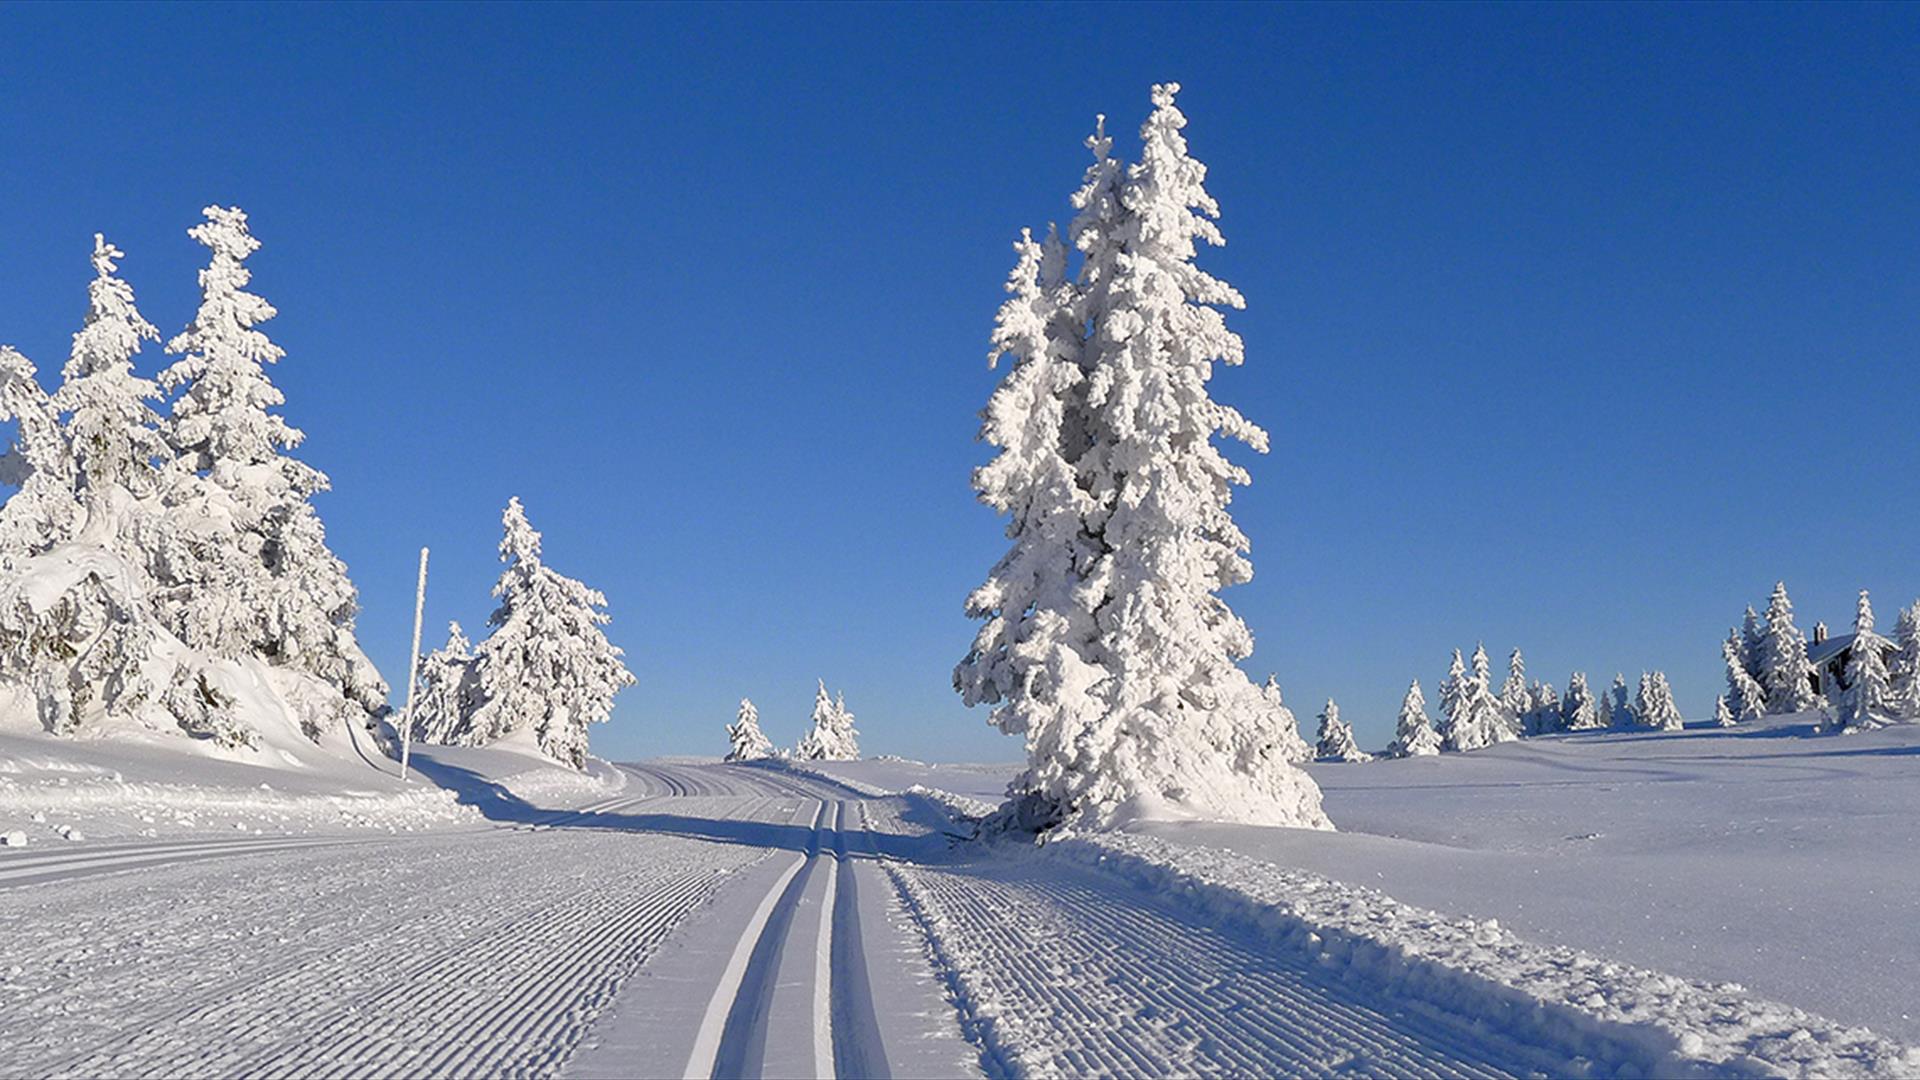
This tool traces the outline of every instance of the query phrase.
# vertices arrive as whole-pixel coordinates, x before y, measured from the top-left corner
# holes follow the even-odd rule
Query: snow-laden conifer
[[[1518,738],[1517,719],[1511,716],[1491,689],[1489,660],[1483,644],[1473,654],[1470,671],[1465,675],[1460,693],[1459,720],[1449,725],[1444,745],[1447,750],[1467,751]]]
[[[837,700],[829,695],[822,679],[818,684],[811,720],[811,727],[798,746],[795,756],[802,760],[858,760],[859,752],[853,714],[846,709],[843,694]]]
[[[1722,646],[1728,688],[1721,700],[1726,708],[1716,711],[1716,720],[1722,710],[1736,723],[1758,720],[1766,711],[1765,692],[1748,672],[1744,661],[1745,649],[1738,632],[1730,629],[1728,638]]]
[[[1573,731],[1590,730],[1606,726],[1606,721],[1588,683],[1585,672],[1575,671],[1570,678],[1567,694],[1561,705],[1560,730]]]
[[[1642,674],[1632,713],[1640,726],[1658,730],[1679,730],[1685,725],[1674,701],[1666,676],[1660,670]]]
[[[1460,729],[1466,718],[1465,704],[1468,679],[1464,657],[1457,647],[1453,652],[1448,673],[1441,681],[1439,687],[1441,716],[1436,728],[1444,749],[1457,749],[1456,732]]]
[[[1560,730],[1561,707],[1559,698],[1552,684],[1544,682],[1535,682],[1529,691],[1525,724],[1525,732],[1530,735],[1548,734]]]
[[[1903,718],[1891,689],[1885,654],[1892,649],[1892,643],[1875,631],[1875,620],[1868,591],[1861,590],[1858,597],[1853,640],[1849,648],[1845,688],[1838,703],[1837,718],[1840,728],[1849,731],[1869,730],[1898,722]]]
[[[1763,669],[1761,665],[1762,644],[1765,634],[1764,622],[1750,603],[1745,610],[1739,638],[1739,658],[1744,669],[1750,678],[1759,681]]]
[[[1259,690],[1266,710],[1266,737],[1243,766],[1248,771],[1269,767],[1266,763],[1274,760],[1291,764],[1303,763],[1314,759],[1314,749],[1300,734],[1296,715],[1285,705],[1276,675],[1271,672]]]
[[[415,702],[413,738],[427,744],[455,744],[478,741],[468,720],[477,703],[477,669],[470,642],[458,622],[450,622],[448,639],[445,645],[421,658],[419,672],[419,692]]]
[[[1499,691],[1499,700],[1504,712],[1511,720],[1510,726],[1524,734],[1530,732],[1526,722],[1532,706],[1531,692],[1526,673],[1524,657],[1520,649],[1516,648],[1510,652],[1508,674]]]
[[[1340,717],[1337,704],[1330,698],[1319,715],[1318,740],[1315,754],[1319,760],[1333,762],[1362,762],[1371,760],[1371,756],[1357,747],[1349,724]]]
[[[757,709],[749,699],[742,698],[735,722],[726,727],[730,748],[725,761],[747,761],[763,759],[774,756],[774,746],[760,728]]]
[[[1250,578],[1246,539],[1227,512],[1231,489],[1249,479],[1213,442],[1218,435],[1266,450],[1266,433],[1205,392],[1214,363],[1240,364],[1244,349],[1218,309],[1243,306],[1237,292],[1193,265],[1197,241],[1220,244],[1216,204],[1203,188],[1204,167],[1188,155],[1173,83],[1155,87],[1140,163],[1121,173],[1102,128],[1088,141],[1096,159],[1076,197],[1072,239],[1083,260],[1070,289],[1054,285],[1047,252],[1024,249],[994,344],[1017,361],[990,406],[982,434],[1002,455],[975,477],[982,499],[1010,514],[1014,548],[968,603],[969,614],[987,621],[954,678],[966,701],[993,703],[998,726],[1026,736],[1029,767],[1014,781],[1008,819],[1033,829],[1065,822],[1099,825],[1170,802],[1207,815],[1277,824],[1325,826],[1317,788],[1299,769],[1249,766],[1272,744],[1271,709],[1236,664],[1252,652],[1251,634],[1216,593]]]
[[[134,375],[132,362],[143,340],[159,340],[158,330],[138,312],[132,287],[115,275],[122,252],[95,233],[92,261],[95,276],[89,287],[89,308],[81,330],[74,334],[71,353],[62,373],[63,385],[52,397],[53,408],[67,416],[66,429],[82,499],[90,518],[107,519],[126,513],[129,499],[151,495],[155,489],[155,462],[167,452],[157,427],[160,418],[149,403],[162,395],[156,382]],[[100,519],[94,530],[100,532],[119,523]]]
[[[1775,586],[1768,605],[1758,651],[1759,681],[1766,695],[1768,713],[1777,714],[1797,713],[1814,707],[1817,697],[1812,684],[1813,671],[1808,659],[1805,639],[1794,624],[1793,609],[1783,581]]]
[[[1906,720],[1920,722],[1920,601],[1901,610],[1897,620],[1894,641],[1896,652],[1890,674],[1895,703]]]
[[[1418,680],[1413,679],[1406,693],[1398,715],[1395,734],[1386,751],[1387,756],[1397,758],[1434,755],[1440,753],[1441,741],[1426,710],[1425,699]]]
[[[1616,728],[1632,727],[1636,722],[1629,696],[1629,689],[1622,673],[1617,672],[1605,701],[1607,725]]]
[[[500,604],[488,620],[492,631],[476,650],[478,704],[469,718],[473,741],[486,742],[516,731],[530,730],[544,755],[575,768],[584,768],[588,747],[588,726],[609,719],[616,693],[636,681],[623,662],[623,651],[609,642],[601,628],[611,621],[605,595],[548,567],[543,561],[541,536],[530,524],[517,496],[504,510],[500,559],[507,565],[492,592]]]
[[[1737,722],[1734,715],[1728,706],[1725,696],[1715,698],[1715,710],[1713,719],[1716,726],[1723,727],[1735,726]]]
[[[0,508],[0,570],[13,570],[29,558],[72,536],[81,511],[74,492],[75,466],[55,408],[37,379],[35,366],[21,353],[9,346],[0,346],[0,422],[11,421],[17,425],[12,445],[0,461],[0,482],[19,489]]]
[[[223,656],[251,655],[319,677],[342,695],[331,715],[301,717],[310,732],[355,709],[363,715],[383,709],[388,688],[354,639],[357,596],[344,566],[326,545],[323,525],[308,499],[329,486],[323,473],[282,453],[298,446],[304,436],[271,409],[285,402],[264,369],[285,355],[257,326],[277,313],[266,300],[245,290],[252,276],[243,261],[259,247],[240,209],[211,206],[189,234],[211,251],[210,264],[200,272],[202,303],[189,327],[166,345],[179,359],[161,373],[160,384],[178,392],[162,432],[176,455],[166,481],[174,533],[157,562],[164,582],[159,611],[170,629],[190,645]]]

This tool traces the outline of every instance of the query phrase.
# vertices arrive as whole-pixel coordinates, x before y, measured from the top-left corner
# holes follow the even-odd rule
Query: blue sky
[[[283,313],[267,328],[290,355],[275,372],[310,461],[334,478],[319,508],[363,595],[362,640],[392,680],[403,679],[416,548],[434,548],[428,625],[485,619],[501,506],[520,494],[555,566],[604,589],[638,680],[594,745],[608,755],[716,752],[738,697],[752,695],[776,741],[800,735],[817,675],[846,692],[870,751],[949,759],[1014,758],[1020,749],[957,703],[948,674],[972,636],[960,602],[1001,550],[1000,522],[971,499],[975,415],[993,386],[984,344],[1019,227],[1066,219],[1094,113],[1106,112],[1130,156],[1151,82],[1175,79],[1231,245],[1204,262],[1246,294],[1247,366],[1218,376],[1215,390],[1275,435],[1234,509],[1253,542],[1257,580],[1227,594],[1259,638],[1252,671],[1276,671],[1304,725],[1331,694],[1367,743],[1384,742],[1408,677],[1434,688],[1453,646],[1525,647],[1537,676],[1667,669],[1686,713],[1704,716],[1720,684],[1717,640],[1783,576],[1804,618],[1849,623],[1854,589],[1873,589],[1886,619],[1915,596],[1920,382],[1920,9],[1909,7],[1040,6],[45,6],[0,8],[0,335],[55,372],[83,310],[90,234],[108,233],[148,316],[170,335],[191,315],[201,250],[183,235],[209,201],[243,205],[263,242],[254,283]]]

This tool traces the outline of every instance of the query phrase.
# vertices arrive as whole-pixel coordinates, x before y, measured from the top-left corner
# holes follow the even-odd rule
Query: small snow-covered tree
[[[1273,760],[1294,764],[1310,761],[1314,756],[1314,749],[1300,734],[1295,714],[1284,704],[1281,689],[1274,674],[1270,673],[1259,691],[1268,718],[1265,729],[1268,734],[1260,748],[1256,749],[1244,766],[1249,771],[1266,767],[1266,762]]]
[[[1654,671],[1642,674],[1633,710],[1634,717],[1640,726],[1658,730],[1680,730],[1684,725],[1674,700],[1664,672]]]
[[[588,748],[588,725],[609,720],[615,694],[636,681],[623,663],[623,651],[609,642],[601,628],[611,621],[605,595],[546,566],[542,558],[542,537],[530,524],[516,496],[503,513],[503,537],[498,551],[506,567],[492,592],[500,604],[489,619],[490,635],[476,650],[478,703],[469,720],[475,741],[486,742],[518,730],[532,730],[544,755],[577,769],[584,767]]]
[[[1723,727],[1735,726],[1737,721],[1728,706],[1725,697],[1723,696],[1715,699],[1714,722],[1716,726]]]
[[[1764,622],[1750,603],[1745,610],[1739,638],[1739,656],[1741,663],[1749,678],[1759,681],[1763,669],[1761,661],[1762,643],[1765,635]]]
[[[1892,649],[1892,642],[1875,632],[1875,621],[1868,590],[1861,590],[1858,597],[1854,639],[1850,645],[1846,674],[1846,686],[1838,703],[1837,718],[1840,728],[1849,731],[1869,730],[1899,722],[1903,716],[1892,693],[1885,655]]]
[[[843,695],[837,700],[829,696],[822,679],[818,684],[811,721],[812,726],[799,744],[795,756],[802,760],[819,760],[834,761],[859,759],[857,732],[853,725],[854,716],[846,709]]]
[[[1894,641],[1896,652],[1890,674],[1895,703],[1906,720],[1920,722],[1920,601],[1901,610],[1896,623]]]
[[[1524,658],[1520,649],[1516,648],[1510,652],[1508,674],[1500,689],[1499,698],[1503,711],[1511,720],[1511,727],[1523,733],[1528,733],[1526,722],[1532,703],[1531,694],[1526,674]]]
[[[1763,716],[1766,710],[1765,694],[1759,683],[1748,673],[1744,661],[1744,647],[1738,633],[1730,629],[1728,638],[1722,646],[1728,689],[1721,699],[1725,709],[1716,711],[1716,719],[1722,711],[1736,723],[1753,721]]]
[[[1759,674],[1757,678],[1766,693],[1768,712],[1775,714],[1797,713],[1813,708],[1817,697],[1812,684],[1813,670],[1808,660],[1805,639],[1794,625],[1793,610],[1783,581],[1775,586],[1768,605],[1758,651]]]
[[[450,622],[448,639],[445,645],[421,658],[418,676],[420,680],[413,721],[413,737],[423,743],[449,745],[475,741],[469,719],[477,703],[477,669],[470,642],[458,622]]]
[[[1215,363],[1240,364],[1245,349],[1219,309],[1243,306],[1238,292],[1195,266],[1196,241],[1219,245],[1218,207],[1203,185],[1206,168],[1188,154],[1174,83],[1155,86],[1139,163],[1121,172],[1102,128],[1088,143],[1096,158],[1076,199],[1072,241],[1083,257],[1071,288],[1055,284],[1046,250],[1024,252],[994,346],[1018,360],[990,404],[983,435],[1002,452],[975,480],[983,500],[1012,514],[1015,548],[968,603],[969,614],[987,620],[954,680],[968,702],[996,703],[995,723],[1026,736],[1029,766],[1012,784],[1007,819],[1036,830],[1067,822],[1099,826],[1158,803],[1174,803],[1204,814],[1275,824],[1325,827],[1317,788],[1303,772],[1260,758],[1271,739],[1271,710],[1237,665],[1252,652],[1252,635],[1217,593],[1251,578],[1246,539],[1227,512],[1233,487],[1249,479],[1214,443],[1219,436],[1266,450],[1265,432],[1206,393]]]
[[[1622,673],[1617,672],[1610,688],[1606,701],[1607,725],[1616,728],[1632,727],[1636,722],[1629,696],[1629,690]]]
[[[89,309],[81,330],[73,336],[72,352],[62,372],[63,385],[52,397],[53,408],[67,416],[66,429],[82,498],[90,518],[111,518],[123,513],[127,497],[143,497],[154,493],[157,476],[155,463],[168,449],[157,428],[159,418],[149,403],[162,395],[156,382],[133,375],[132,361],[144,340],[159,340],[158,330],[138,312],[132,288],[115,274],[122,252],[95,233],[92,260],[95,276],[89,287]],[[93,528],[99,533],[120,523],[100,520]]]
[[[1573,731],[1590,730],[1606,726],[1606,721],[1588,683],[1586,673],[1576,671],[1570,678],[1567,694],[1561,705],[1560,730]]]
[[[159,594],[159,613],[171,631],[191,645],[224,657],[249,655],[319,677],[342,695],[333,716],[303,716],[310,733],[355,707],[365,715],[384,709],[387,687],[354,638],[357,595],[342,562],[331,552],[310,498],[330,485],[323,473],[282,453],[297,447],[304,435],[271,410],[285,401],[265,370],[286,354],[256,327],[277,314],[266,300],[245,290],[252,273],[243,263],[260,246],[240,209],[210,206],[189,234],[211,251],[210,263],[199,275],[203,301],[190,326],[166,345],[179,359],[161,373],[160,384],[178,392],[162,432],[176,455],[164,478],[173,533],[155,562],[166,588]]]
[[[1526,715],[1526,732],[1530,735],[1549,734],[1560,729],[1561,704],[1554,688],[1550,683],[1537,682],[1530,688],[1528,709]]]
[[[1441,741],[1427,712],[1423,693],[1418,680],[1414,679],[1407,690],[1398,716],[1394,738],[1386,750],[1387,756],[1399,758],[1434,755],[1440,753]]]
[[[760,728],[757,709],[749,699],[743,698],[740,703],[736,721],[726,727],[730,748],[725,761],[752,761],[774,756],[774,746]]]
[[[1489,660],[1482,644],[1473,654],[1470,671],[1463,675],[1457,708],[1457,719],[1449,723],[1444,739],[1445,750],[1469,751],[1517,738],[1516,721],[1512,719],[1491,689]]]
[[[1337,704],[1330,698],[1319,716],[1317,758],[1322,761],[1358,763],[1371,760],[1371,756],[1357,747],[1349,724],[1340,718]]]
[[[12,446],[0,460],[0,481],[19,489],[0,508],[0,570],[14,570],[26,559],[73,535],[81,511],[75,495],[75,469],[70,449],[53,404],[37,380],[35,367],[25,356],[9,346],[0,346],[0,421],[15,421],[16,431]]]

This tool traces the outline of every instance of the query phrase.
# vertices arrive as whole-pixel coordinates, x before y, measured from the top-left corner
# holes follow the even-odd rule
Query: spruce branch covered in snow
[[[853,714],[845,708],[844,693],[837,699],[830,697],[823,680],[819,680],[811,720],[811,727],[798,746],[795,756],[801,760],[844,761],[856,760],[860,757]]]
[[[763,759],[774,756],[774,746],[760,728],[757,709],[749,699],[743,698],[739,705],[736,721],[726,727],[730,748],[725,761],[747,761]]]
[[[1576,671],[1570,678],[1567,694],[1561,705],[1560,729],[1567,731],[1582,731],[1605,727],[1607,722],[1589,686],[1585,672]]]
[[[544,755],[577,769],[585,767],[589,725],[609,719],[615,694],[636,681],[622,661],[623,651],[609,642],[601,628],[611,621],[605,595],[548,567],[542,559],[541,536],[530,524],[517,496],[503,512],[500,557],[506,566],[492,592],[500,604],[488,619],[492,632],[476,651],[478,704],[468,719],[467,741],[487,742],[517,731],[530,730]]]
[[[1441,741],[1426,710],[1425,700],[1418,680],[1414,679],[1410,684],[1400,708],[1394,737],[1386,751],[1386,756],[1399,758],[1436,755],[1441,751]]]
[[[1869,730],[1899,722],[1903,717],[1892,691],[1885,655],[1893,649],[1892,642],[1875,632],[1875,620],[1868,591],[1861,590],[1858,597],[1853,640],[1849,648],[1845,688],[1838,703],[1837,718],[1841,729],[1848,731]]]
[[[1240,364],[1245,350],[1219,310],[1244,306],[1238,292],[1195,266],[1196,242],[1221,245],[1217,205],[1204,188],[1205,167],[1188,155],[1174,84],[1155,86],[1139,164],[1121,169],[1102,124],[1087,143],[1095,158],[1074,198],[1073,246],[1080,254],[1078,273],[1066,281],[1063,248],[1024,237],[995,330],[992,357],[1011,356],[1014,364],[989,402],[980,435],[1000,453],[974,476],[980,499],[1009,517],[1010,549],[966,606],[984,624],[954,677],[967,704],[991,703],[996,726],[1026,738],[1029,767],[1013,782],[1006,820],[1032,830],[1069,822],[1099,826],[1170,802],[1212,817],[1324,827],[1317,786],[1272,753],[1280,740],[1269,703],[1236,664],[1252,652],[1252,634],[1216,593],[1251,578],[1246,539],[1227,512],[1233,486],[1249,480],[1215,445],[1220,436],[1266,451],[1266,432],[1206,394],[1215,363]]]
[[[1330,698],[1319,715],[1318,740],[1316,750],[1317,758],[1322,761],[1356,763],[1372,760],[1372,755],[1360,750],[1356,745],[1350,725],[1340,717],[1338,705]]]
[[[1659,730],[1680,730],[1684,724],[1673,698],[1666,676],[1660,670],[1642,674],[1632,712],[1639,726]]]
[[[1814,707],[1817,697],[1812,684],[1813,670],[1808,659],[1805,639],[1794,624],[1792,607],[1784,582],[1778,582],[1771,595],[1758,645],[1757,663],[1760,671],[1756,677],[1766,694],[1768,712],[1774,714],[1798,713]]]

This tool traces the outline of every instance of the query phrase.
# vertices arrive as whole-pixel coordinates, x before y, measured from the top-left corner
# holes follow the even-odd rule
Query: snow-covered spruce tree
[[[1508,674],[1499,691],[1499,700],[1505,714],[1511,718],[1511,727],[1523,734],[1529,734],[1526,719],[1531,709],[1532,699],[1528,680],[1526,675],[1524,658],[1520,649],[1516,648],[1510,652]]]
[[[1894,642],[1897,651],[1891,671],[1892,685],[1895,702],[1904,718],[1910,721],[1920,722],[1920,601],[1901,610],[1896,623]]]
[[[1762,641],[1764,637],[1764,624],[1753,606],[1749,604],[1745,609],[1739,641],[1739,656],[1743,667],[1750,678],[1759,681],[1762,670],[1761,661]]]
[[[418,676],[420,680],[413,721],[413,737],[425,743],[448,745],[469,742],[472,732],[468,720],[477,702],[477,671],[470,642],[458,622],[450,622],[448,639],[445,645],[421,658]]]
[[[1727,704],[1725,696],[1715,698],[1715,710],[1713,719],[1716,726],[1721,727],[1731,727],[1737,725],[1737,720]]]
[[[518,497],[513,497],[504,511],[500,559],[507,565],[492,592],[500,604],[489,618],[490,636],[477,648],[476,708],[471,712],[469,741],[488,742],[517,731],[530,730],[544,755],[577,769],[585,766],[589,725],[608,720],[616,693],[636,681],[622,661],[623,651],[609,642],[601,628],[611,621],[605,595],[572,578],[565,577],[543,563],[540,534],[531,527]]]
[[[1639,726],[1659,730],[1680,730],[1684,725],[1663,672],[1655,671],[1642,674],[1633,709],[1633,714]]]
[[[1386,750],[1386,756],[1399,758],[1436,755],[1440,752],[1441,742],[1427,713],[1424,697],[1418,679],[1413,679],[1410,684],[1399,712],[1394,738]]]
[[[730,748],[725,760],[732,762],[764,759],[774,755],[774,746],[760,728],[757,709],[749,699],[743,698],[740,703],[736,721],[726,727]]]
[[[54,409],[67,416],[66,428],[81,496],[94,542],[111,543],[108,531],[128,527],[117,520],[129,511],[130,500],[154,494],[157,478],[156,463],[168,450],[158,430],[159,416],[148,403],[162,396],[157,383],[134,375],[132,363],[144,340],[159,340],[158,330],[138,312],[132,288],[114,274],[124,253],[95,233],[92,260],[95,276],[89,287],[89,309],[62,374],[64,383],[51,399]]]
[[[1725,708],[1716,712],[1717,719],[1721,710],[1736,723],[1754,721],[1766,714],[1765,694],[1760,685],[1747,671],[1744,660],[1744,646],[1738,632],[1730,629],[1728,638],[1722,646],[1728,689],[1721,699]]]
[[[1766,693],[1768,713],[1777,714],[1797,713],[1813,708],[1817,697],[1812,685],[1812,668],[1808,660],[1805,640],[1794,624],[1792,606],[1783,582],[1778,582],[1771,595],[1759,644],[1759,674],[1757,678]]]
[[[1442,680],[1439,686],[1441,716],[1436,731],[1440,738],[1444,749],[1456,749],[1458,744],[1456,734],[1464,723],[1466,716],[1465,704],[1468,679],[1464,657],[1457,647],[1453,652],[1448,674]]]
[[[1246,769],[1251,770],[1269,767],[1267,763],[1275,760],[1293,765],[1313,760],[1314,749],[1300,734],[1295,714],[1285,705],[1276,675],[1271,672],[1259,690],[1266,709],[1268,738],[1258,743],[1249,743],[1256,749],[1251,759],[1243,764]]]
[[[1606,726],[1606,721],[1588,683],[1586,673],[1575,671],[1570,678],[1567,695],[1561,704],[1560,730],[1577,731],[1590,730]]]
[[[1473,655],[1470,672],[1464,676],[1459,705],[1459,720],[1449,725],[1444,745],[1447,750],[1468,751],[1518,738],[1517,722],[1494,695],[1490,685],[1490,664],[1482,644]]]
[[[1319,715],[1318,740],[1315,756],[1321,761],[1354,763],[1371,760],[1371,756],[1357,747],[1349,724],[1340,718],[1337,704],[1330,698]]]
[[[1560,729],[1560,701],[1551,683],[1535,682],[1529,691],[1529,703],[1526,715],[1525,727],[1527,735],[1538,735],[1552,733]]]
[[[0,508],[0,571],[16,570],[27,558],[43,552],[73,535],[81,512],[75,493],[75,466],[54,405],[36,378],[36,367],[14,348],[0,345],[0,422],[13,421],[17,427],[12,445],[0,461],[0,482],[18,488]]]
[[[853,725],[854,716],[846,709],[843,695],[837,700],[830,697],[822,679],[818,684],[811,721],[812,726],[797,747],[796,756],[802,760],[857,760],[860,756],[857,741],[858,732]]]
[[[1632,727],[1636,723],[1629,697],[1629,690],[1622,674],[1617,672],[1605,701],[1607,725],[1616,728]]]
[[[211,251],[210,264],[199,273],[203,301],[191,324],[166,347],[181,358],[161,373],[161,385],[178,392],[163,432],[175,455],[164,481],[173,529],[155,562],[162,584],[157,611],[168,628],[188,644],[217,656],[252,656],[318,678],[341,696],[321,713],[301,716],[301,724],[313,735],[340,718],[384,710],[387,686],[354,640],[357,595],[341,561],[327,547],[323,527],[309,499],[329,486],[324,474],[282,453],[298,446],[304,435],[269,410],[285,401],[264,370],[285,355],[257,326],[277,313],[265,299],[244,290],[252,276],[243,261],[259,247],[240,209],[213,206],[188,234]]]
[[[982,500],[1011,514],[1014,548],[967,604],[970,614],[987,622],[954,677],[966,701],[993,703],[995,724],[1026,737],[1029,767],[1013,782],[1004,821],[1035,830],[1063,823],[1097,826],[1171,802],[1206,816],[1324,828],[1318,789],[1304,773],[1263,759],[1273,740],[1268,704],[1236,664],[1251,653],[1252,636],[1216,593],[1250,578],[1246,539],[1227,512],[1232,487],[1249,479],[1213,442],[1218,435],[1266,450],[1266,433],[1205,393],[1214,363],[1240,364],[1244,348],[1218,309],[1243,306],[1238,292],[1194,266],[1197,241],[1220,244],[1216,204],[1203,188],[1204,167],[1188,155],[1173,83],[1155,87],[1140,163],[1121,173],[1102,129],[1088,142],[1096,159],[1076,197],[1072,241],[1083,257],[1072,287],[1052,285],[1045,254],[1023,253],[1011,309],[1002,308],[995,355],[1010,351],[1017,362],[990,404],[982,435],[1002,453],[975,477]]]
[[[1838,702],[1837,719],[1841,729],[1849,731],[1869,730],[1899,722],[1903,717],[1891,689],[1886,654],[1893,644],[1875,631],[1875,621],[1868,590],[1861,590],[1858,598],[1854,635],[1845,672],[1847,684]]]

